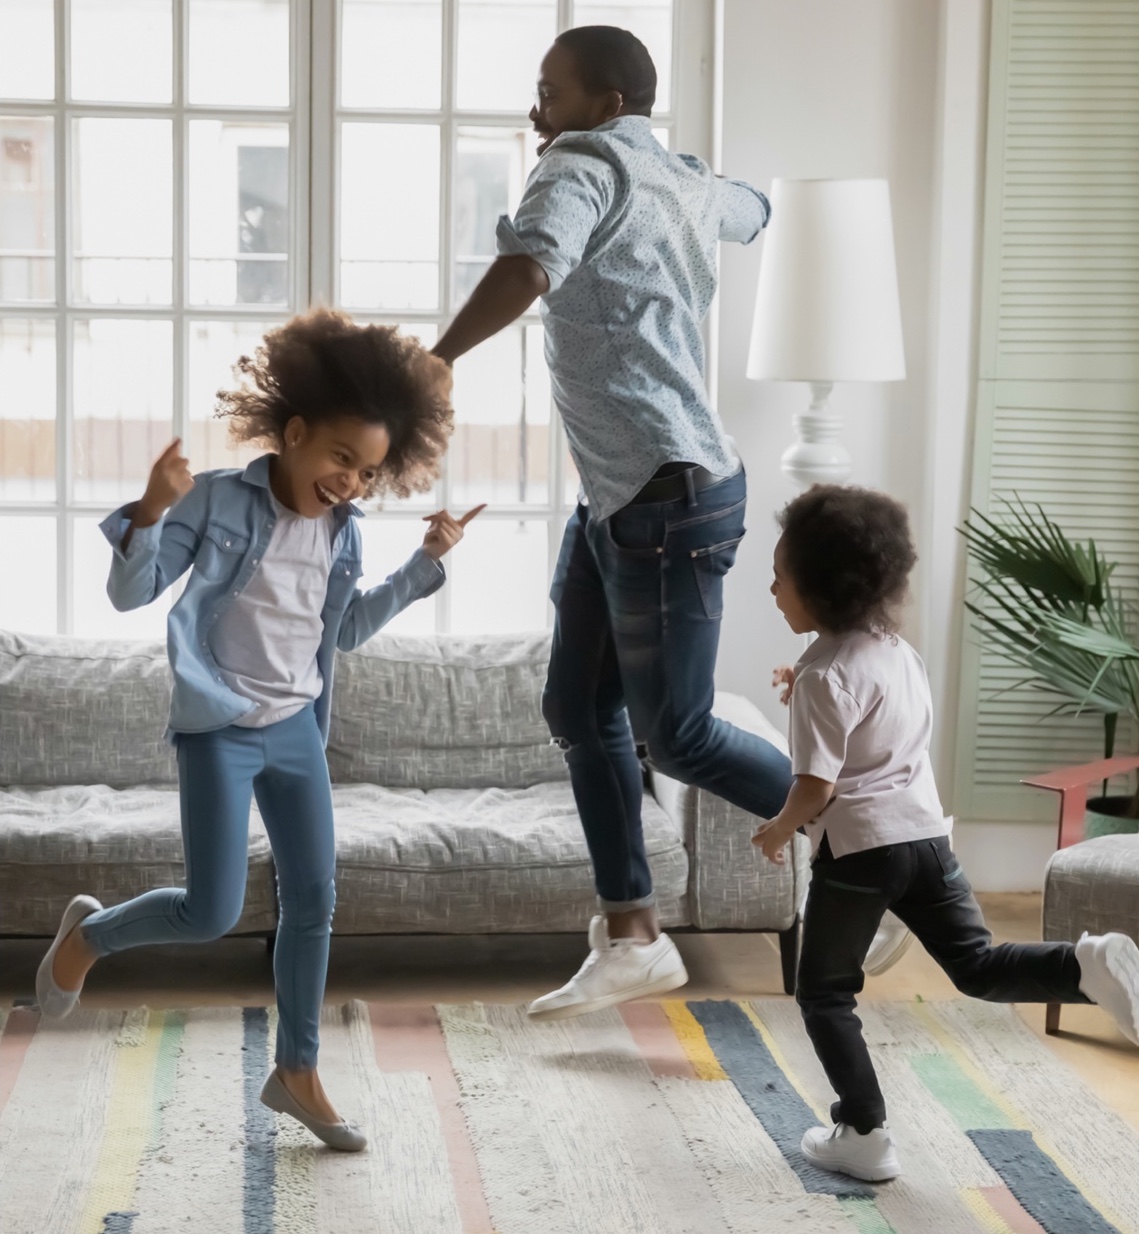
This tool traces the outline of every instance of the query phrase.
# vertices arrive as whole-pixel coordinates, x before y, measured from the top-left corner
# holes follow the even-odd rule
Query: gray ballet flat
[[[102,910],[101,902],[90,896],[82,895],[73,898],[66,907],[58,931],[52,944],[38,968],[36,978],[36,995],[41,1014],[47,1019],[62,1019],[70,1013],[78,1002],[80,990],[69,991],[61,989],[56,983],[53,976],[54,959],[61,944],[80,922],[94,913]]]
[[[317,1121],[295,1100],[274,1070],[268,1077],[262,1089],[260,1097],[262,1103],[275,1112],[288,1115],[300,1122],[330,1148],[344,1152],[359,1152],[367,1147],[367,1139],[357,1127],[344,1121],[336,1123],[325,1123]]]

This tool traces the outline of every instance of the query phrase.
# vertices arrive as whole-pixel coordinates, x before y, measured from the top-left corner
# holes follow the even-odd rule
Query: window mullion
[[[298,102],[297,113],[298,142],[296,152],[298,203],[307,202],[307,216],[302,227],[299,215],[297,221],[298,261],[307,266],[307,277],[302,279],[298,270],[296,311],[314,303],[335,304],[338,285],[339,230],[336,215],[341,173],[340,162],[340,139],[336,84],[338,76],[338,5],[317,2],[307,5],[306,21],[299,27],[309,32],[309,101],[307,109]]]
[[[185,452],[189,452],[188,376],[186,358],[188,335],[186,318],[188,235],[188,121],[186,113],[186,73],[188,37],[188,5],[186,0],[173,0],[173,95],[174,113],[172,118],[173,188],[174,197],[172,215],[173,235],[172,302],[174,317],[172,328],[173,427],[174,435],[183,439]]]
[[[559,33],[571,27],[574,23],[574,0],[558,0],[557,9],[557,32]]]

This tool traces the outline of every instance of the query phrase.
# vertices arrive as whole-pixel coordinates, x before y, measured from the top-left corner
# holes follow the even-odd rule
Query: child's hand
[[[424,537],[423,545],[424,551],[436,562],[463,538],[465,526],[485,508],[486,503],[481,503],[456,520],[446,509],[424,517],[430,525]]]
[[[765,857],[773,863],[781,865],[785,863],[787,844],[795,833],[796,828],[792,825],[788,826],[778,817],[766,822],[758,828],[752,838],[752,844],[761,849]]]
[[[153,465],[145,492],[137,507],[134,522],[141,526],[156,523],[166,511],[188,493],[195,486],[188,460],[181,452],[181,439],[176,437],[157,459]]]
[[[776,668],[773,672],[772,687],[784,686],[780,694],[780,701],[785,705],[789,704],[793,690],[795,678],[795,671],[793,667],[784,665]]]

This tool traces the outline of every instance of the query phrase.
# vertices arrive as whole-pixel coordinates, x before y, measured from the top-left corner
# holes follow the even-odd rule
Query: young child
[[[863,960],[884,912],[892,908],[963,993],[995,1002],[1098,1002],[1112,1015],[1127,1038],[1139,1045],[1139,947],[1122,933],[1083,938],[1077,943],[993,944],[974,895],[950,847],[929,754],[932,706],[924,664],[897,632],[897,615],[915,559],[905,509],[885,495],[856,488],[815,485],[782,511],[771,592],[792,631],[819,634],[793,669],[776,669],[775,680],[789,703],[793,785],[785,807],[752,839],[771,861],[782,862],[788,840],[802,827],[812,841],[813,869],[804,921],[797,996],[807,1032],[838,1099],[830,1110],[835,1126],[809,1129],[801,1140],[804,1157],[819,1167],[871,1181],[894,1178],[900,1171],[884,1102],[854,1008],[863,986]]]
[[[229,416],[236,440],[264,442],[272,449],[245,467],[192,475],[177,439],[158,457],[141,500],[111,514],[101,526],[114,551],[107,591],[119,611],[147,605],[189,569],[185,590],[170,612],[167,639],[174,683],[168,734],[177,750],[187,887],[155,890],[107,910],[88,895],[73,899],[36,977],[42,1014],[59,1019],[74,1007],[87,971],[99,957],[149,943],[209,941],[227,933],[239,919],[244,902],[249,805],[255,796],[271,842],[281,911],[273,960],[279,1016],[275,1066],[260,1095],[266,1106],[297,1118],[331,1148],[359,1152],[367,1139],[337,1114],[317,1077],[318,1033],[334,904],[335,857],[330,786],[325,753],[335,651],[359,646],[412,601],[435,592],[445,580],[440,558],[462,538],[464,526],[482,506],[457,520],[444,510],[430,516],[422,548],[380,586],[360,592],[361,540],[354,500],[387,491],[403,495],[430,487],[453,426],[448,367],[392,327],[354,325],[345,315],[318,310],[269,332],[254,357],[239,360],[240,388],[219,393],[219,414]]]

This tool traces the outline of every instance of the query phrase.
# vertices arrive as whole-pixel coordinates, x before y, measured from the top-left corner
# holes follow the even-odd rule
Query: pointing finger
[[[485,508],[487,503],[481,503],[467,512],[457,520],[460,527],[464,527]]]

